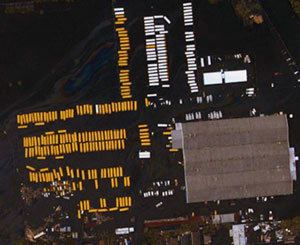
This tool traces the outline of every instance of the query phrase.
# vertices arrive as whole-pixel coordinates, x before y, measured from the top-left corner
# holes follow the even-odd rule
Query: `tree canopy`
[[[263,19],[261,14],[262,8],[261,4],[256,0],[231,0],[231,3],[234,9],[237,16],[242,22],[245,26],[252,26],[254,22],[255,23],[259,24],[263,22]],[[212,4],[216,4],[224,0],[208,0],[208,2]]]
[[[294,12],[298,15],[299,18],[300,16],[300,1],[298,0],[289,0],[290,3],[292,8],[293,8]]]
[[[291,230],[291,232],[295,235],[299,235],[300,233],[300,217],[298,216],[295,217],[291,219],[283,220],[282,220],[281,224],[281,228],[283,229],[287,229]]]

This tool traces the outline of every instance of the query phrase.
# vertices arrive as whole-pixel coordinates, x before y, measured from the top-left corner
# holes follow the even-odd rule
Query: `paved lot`
[[[220,90],[218,88],[209,90],[214,98],[213,103],[198,104],[191,94],[185,77],[186,64],[182,9],[182,2],[177,0],[167,5],[162,1],[151,1],[146,4],[140,1],[118,2],[112,7],[124,7],[127,18],[126,27],[130,39],[129,64],[133,99],[138,101],[138,110],[134,112],[120,112],[109,115],[92,115],[78,116],[65,120],[60,120],[40,126],[31,125],[25,129],[16,130],[16,113],[10,117],[6,124],[7,136],[3,135],[3,141],[10,143],[4,146],[3,159],[18,168],[17,181],[12,184],[7,178],[7,183],[15,186],[15,193],[19,192],[20,183],[28,184],[28,172],[24,165],[34,166],[37,170],[45,167],[52,168],[68,165],[75,169],[96,169],[122,166],[125,174],[131,177],[131,185],[129,189],[121,185],[117,188],[111,189],[111,183],[99,182],[99,189],[95,190],[94,182],[84,184],[85,192],[74,192],[74,196],[69,200],[53,197],[41,199],[33,203],[32,207],[23,209],[25,220],[36,227],[43,224],[42,218],[51,214],[54,206],[61,205],[71,218],[64,222],[74,224],[74,230],[81,230],[81,222],[77,217],[78,204],[80,200],[90,200],[91,206],[98,208],[100,196],[105,198],[112,206],[116,196],[132,196],[132,206],[127,213],[112,212],[108,214],[115,219],[99,225],[99,230],[112,230],[116,227],[133,225],[141,232],[144,219],[162,218],[190,214],[194,211],[198,214],[210,214],[215,210],[221,213],[231,212],[250,207],[254,208],[258,214],[273,209],[275,216],[282,217],[288,216],[296,211],[299,198],[295,195],[287,197],[279,197],[267,203],[258,203],[253,199],[225,201],[219,205],[213,202],[185,205],[185,191],[179,188],[184,185],[183,168],[178,162],[183,160],[181,152],[170,152],[166,145],[170,144],[168,136],[163,134],[166,129],[157,127],[158,123],[172,124],[172,117],[183,122],[186,113],[200,111],[206,121],[208,112],[217,109],[222,110],[225,118],[234,117],[249,116],[249,110],[255,107],[260,114],[272,114],[282,110],[287,113],[294,113],[294,118],[289,120],[291,146],[299,146],[299,131],[297,126],[300,116],[297,112],[299,103],[298,92],[299,88],[290,80],[282,61],[270,34],[264,26],[257,27],[252,30],[246,30],[237,22],[229,6],[224,5],[221,9],[196,3],[194,7],[194,32],[196,36],[197,58],[206,55],[229,54],[237,52],[255,52],[257,79],[256,87],[257,94],[255,98],[240,97],[240,93],[232,93],[231,89]],[[103,24],[98,27],[109,31],[106,37],[97,33],[87,39],[90,39],[75,51],[82,55],[73,54],[64,61],[55,72],[42,82],[38,90],[42,93],[28,97],[33,101],[41,98],[45,91],[51,91],[49,99],[37,106],[18,111],[19,114],[35,111],[59,110],[76,107],[76,105],[109,103],[120,99],[118,74],[115,70],[118,59],[113,55],[119,45],[113,24]],[[127,137],[125,150],[66,154],[63,160],[56,160],[52,157],[42,160],[24,158],[23,137],[38,136],[48,131],[56,131],[64,129],[70,132],[95,131],[126,128]],[[147,88],[148,81],[145,48],[145,41],[143,16],[166,15],[172,23],[167,26],[166,44],[168,55],[171,88]],[[174,184],[174,179],[178,179],[178,186],[172,186],[175,195],[168,197],[153,197],[145,198],[140,195],[140,190],[147,191],[153,181],[169,180]],[[166,100],[171,100],[172,105],[160,105],[160,101],[149,99],[158,106],[145,107],[145,97],[154,91]],[[151,145],[142,148],[138,125],[147,124],[150,134]],[[138,158],[138,150],[151,151],[151,158],[142,160]],[[275,67],[282,67],[283,78],[274,76]],[[71,80],[65,79],[64,75],[70,68],[73,72]],[[79,66],[71,64],[76,56],[83,60]],[[85,61],[92,66],[85,71]],[[159,209],[154,206],[161,201],[163,204]],[[275,80],[275,89],[269,85]],[[10,156],[5,155],[10,151],[14,151]],[[85,76],[92,72],[92,77]],[[178,103],[181,98],[184,104]],[[59,105],[52,101],[60,101]],[[296,186],[295,191],[300,187]]]

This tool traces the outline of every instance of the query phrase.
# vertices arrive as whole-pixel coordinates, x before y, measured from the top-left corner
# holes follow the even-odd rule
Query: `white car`
[[[253,227],[253,230],[256,231],[260,230],[260,226],[259,225],[255,225],[257,226]]]
[[[201,119],[201,112],[195,112],[195,115],[196,119]]]
[[[170,186],[170,180],[166,180],[165,182],[164,180],[164,186]]]
[[[166,190],[168,191],[163,191],[162,194],[163,198],[164,197],[170,196],[174,194],[174,190]]]
[[[159,187],[164,186],[170,186],[170,180],[166,180],[164,181],[157,181],[152,183],[154,187],[155,186]]]
[[[168,190],[168,194],[169,196],[174,194],[174,191],[172,190]]]
[[[153,186],[156,186],[161,187],[159,186],[163,185],[163,181],[155,181],[157,182],[153,182]]]
[[[208,114],[208,119],[219,119],[223,117],[223,115],[221,111],[213,111]]]
[[[209,103],[209,102],[213,102],[213,96],[211,95],[207,95],[206,98],[206,102]]]
[[[185,116],[186,121],[194,120],[195,118],[194,113],[187,113]]]
[[[159,207],[163,204],[163,203],[164,202],[160,202],[155,205],[157,209]]]
[[[198,103],[202,103],[202,97],[196,97],[197,104]]]
[[[144,192],[143,195],[145,198],[155,196],[159,196],[159,191],[147,191],[149,192]]]

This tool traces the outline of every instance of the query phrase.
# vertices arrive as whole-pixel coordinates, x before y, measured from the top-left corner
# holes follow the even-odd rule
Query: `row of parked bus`
[[[58,135],[57,133],[56,135],[54,131],[49,131],[44,133],[44,135],[42,135],[39,137],[34,136],[30,137],[23,137],[23,147],[28,147],[46,145],[53,145],[61,143],[72,143],[77,142],[77,134],[76,132],[67,134],[66,131],[67,130],[58,130]]]
[[[183,13],[185,30],[184,35],[185,33],[185,38],[186,46],[185,53],[187,64],[187,69],[185,72],[187,78],[187,82],[191,93],[195,93],[199,92],[199,88],[196,81],[196,72],[197,68],[196,61],[196,52],[195,39],[193,27],[193,15],[192,2],[186,2],[184,3],[183,4]]]
[[[61,154],[70,154],[76,152],[85,153],[102,151],[106,151],[125,150],[125,139],[110,140],[94,142],[76,143],[71,143],[55,145],[46,146],[42,146],[26,147],[24,153],[25,151],[25,158],[31,158],[35,157],[40,160],[45,159],[49,156],[55,156],[55,159],[64,159],[64,156]]]
[[[64,176],[64,172],[62,167],[59,167],[59,170],[53,169],[49,172],[49,168],[41,168],[37,173],[36,169],[31,166],[27,165],[26,167],[29,171],[29,182],[42,183],[50,183],[50,186],[48,188],[44,187],[43,189],[45,193],[52,192],[58,192],[59,196],[63,196],[69,191],[83,191],[83,186],[82,181],[86,180],[86,174],[88,179],[89,180],[93,180],[95,184],[96,191],[99,187],[98,176],[98,170],[94,169],[80,170],[78,167],[76,170],[67,166],[65,168],[65,178],[77,179],[71,182],[67,180],[62,181],[62,177]],[[103,172],[104,174],[107,170],[108,176],[111,180],[111,188],[118,188],[118,181],[117,177],[122,177],[124,181],[124,187],[130,187],[130,177],[128,176],[123,177],[123,172],[123,170],[120,171],[121,166],[117,168],[101,168],[100,173],[102,174],[101,178],[104,178]],[[82,179],[79,181],[78,183],[78,179]],[[114,169],[115,171],[111,170]]]
[[[105,168],[101,168],[100,174],[101,172],[101,178],[105,179],[105,178],[122,177],[123,177],[123,169],[120,165],[119,167]]]
[[[28,124],[32,123],[36,126],[40,126],[46,124],[44,123],[52,122],[58,119],[58,112],[56,111],[48,111],[46,112],[35,112],[22,114],[18,114],[17,117],[17,122],[18,128],[27,128],[28,126]]]
[[[79,205],[78,214],[78,219],[81,219],[81,215],[86,211],[90,213],[95,213],[119,211],[120,212],[128,211],[129,209],[132,205],[132,200],[130,196],[125,196],[123,197],[116,197],[115,202],[115,206],[109,208],[106,201],[106,198],[100,198],[99,200],[100,208],[91,208],[91,205],[89,200],[84,200],[80,201],[78,207]]]
[[[77,168],[76,169],[69,166],[61,167],[50,169],[46,167],[38,170],[34,167],[26,164],[26,168],[29,172],[29,182],[43,183],[44,187],[43,188],[44,196],[48,198],[51,192],[55,192],[57,198],[61,197],[68,200],[72,197],[74,191],[83,191],[83,181],[94,181],[96,191],[99,185],[98,182],[101,176],[101,179],[110,178],[114,183],[113,189],[119,187],[115,184],[121,176],[124,181],[124,187],[130,187],[130,176],[123,176],[123,168],[119,166],[117,167],[96,169],[94,168],[85,170]],[[116,197],[116,204],[114,207],[108,208],[106,198],[99,198],[100,208],[96,209],[91,208],[90,201],[88,200],[83,200],[79,202],[78,218],[81,219],[81,215],[86,211],[90,212],[108,212],[117,211],[121,212],[128,211],[132,204],[131,196]],[[48,183],[48,188],[44,185]]]
[[[150,136],[149,129],[147,124],[140,124],[142,125],[138,125],[139,130],[139,134],[140,142],[141,146],[151,146],[151,141]]]
[[[55,134],[54,131],[46,132],[44,135],[38,136],[23,137],[23,146],[25,149],[25,158],[38,157],[39,159],[43,158],[43,159],[47,156],[56,156],[59,160],[60,155],[65,154],[70,154],[74,152],[78,152],[84,153],[88,152],[114,150],[125,150],[126,129],[113,129],[115,130],[91,131],[67,133],[66,130],[58,130],[58,134]]]
[[[63,176],[72,178],[73,179],[75,178],[85,180],[87,176],[88,181],[89,180],[93,180],[98,179],[98,176],[102,179],[110,178],[112,179],[116,178],[123,177],[123,168],[121,167],[103,168],[100,169],[100,174],[98,175],[98,170],[96,169],[88,169],[86,170],[77,168],[76,170],[67,166],[65,166],[65,175],[62,167],[59,167],[58,171],[55,168],[50,171],[49,172],[49,168],[43,168],[38,171],[40,172],[37,172],[35,168],[29,165],[26,165],[26,169],[30,171],[31,174],[35,173],[39,174],[40,173],[45,176],[40,179],[49,179],[49,182],[52,181],[56,180],[60,181]],[[126,187],[130,186],[130,177],[125,175],[124,180],[124,186]]]
[[[76,114],[81,116],[84,115],[93,115],[93,105],[89,104],[86,104],[82,105],[76,105]]]
[[[109,140],[105,141],[93,142],[79,143],[79,149],[80,153],[84,153],[102,151],[108,151],[121,150],[125,150],[125,140],[123,139],[119,140]]]
[[[115,102],[104,104],[96,104],[95,106],[96,114],[104,115],[107,114],[111,114],[115,112],[120,112],[133,111],[137,111],[137,101],[134,101],[130,100],[132,101]]]
[[[166,35],[168,32],[164,24],[160,24],[162,20],[170,25],[170,20],[166,16],[160,15],[153,16],[148,16],[144,17],[145,40],[146,44],[146,54],[149,83],[149,86],[159,86],[161,81],[161,87],[170,87],[169,83],[168,60],[167,56]]]
[[[31,123],[36,126],[40,126],[45,125],[45,123],[53,122],[59,119],[63,121],[74,118],[75,114],[74,108],[70,108],[61,110],[54,111],[40,112],[36,112],[21,114],[17,114],[17,128],[20,129],[28,128],[28,125]],[[111,114],[114,112],[137,111],[137,101],[126,101],[122,102],[113,102],[105,104],[96,104],[95,107],[96,114],[103,115],[107,114]],[[121,92],[123,98],[132,98],[130,90],[131,81],[130,83],[129,79],[129,69],[121,69],[120,72]],[[76,105],[76,116],[93,115],[94,113],[94,106],[90,104],[85,104],[81,105]],[[129,91],[130,97],[128,94]]]
[[[121,95],[123,99],[127,99],[132,98],[131,89],[132,82],[130,80],[130,73],[129,69],[125,69],[123,68],[119,70],[119,75],[120,87]],[[122,52],[126,52],[128,51],[121,50],[117,52],[120,55],[124,55],[124,53],[119,53]]]
[[[52,171],[49,171],[49,168],[43,168],[38,171],[34,170],[36,169],[28,165],[25,167],[29,170],[29,182],[40,183],[49,183],[49,187],[43,187],[43,191],[46,197],[48,197],[50,193],[51,192],[55,192],[57,195],[57,197],[61,196],[65,196],[65,195],[77,190],[82,191],[83,189],[82,180],[77,183],[73,181],[73,182],[66,180],[62,181],[62,177],[64,176],[63,169],[61,166],[57,171],[56,169],[52,169]],[[66,174],[72,178],[74,178],[74,171],[67,166],[66,167]],[[79,169],[77,169],[77,177],[79,177],[78,174]]]
[[[37,112],[35,112],[22,114],[18,114],[17,116],[17,120],[18,128],[27,128],[28,124],[32,123],[36,126],[40,126],[45,125],[45,123],[53,122],[57,120],[58,120],[58,112],[60,120],[64,120],[64,121],[70,118],[74,118],[74,109],[70,108],[68,109],[57,111]]]
[[[116,178],[111,178],[111,187],[114,188],[118,188],[118,179]],[[124,187],[130,187],[130,176],[125,176],[127,177],[123,177],[124,183]]]
[[[125,13],[124,8],[114,8],[115,20],[115,25],[116,25],[115,29],[117,33],[119,40],[118,61],[118,65],[120,68],[119,72],[120,88],[121,95],[123,99],[125,99],[132,98],[131,89],[132,84],[130,80],[129,61],[129,59],[130,41],[128,33],[124,25],[127,19],[125,16]]]
[[[71,118],[74,118],[74,110],[73,108],[69,108],[71,109],[60,110],[60,119],[64,121]]]

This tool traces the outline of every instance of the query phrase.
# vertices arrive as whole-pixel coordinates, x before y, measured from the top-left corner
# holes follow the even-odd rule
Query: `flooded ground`
[[[28,221],[37,224],[41,221],[34,215],[38,212],[46,216],[48,211],[43,208],[51,203],[47,199],[33,204],[32,209],[25,209],[20,198],[20,184],[24,179],[22,167],[26,163],[23,158],[21,144],[22,133],[16,131],[16,113],[50,109],[60,109],[83,103],[102,103],[120,100],[116,55],[117,42],[112,19],[112,7],[110,1],[102,2],[88,1],[77,5],[67,13],[50,13],[43,16],[1,16],[2,22],[8,24],[0,30],[8,38],[2,40],[1,50],[6,61],[0,70],[4,82],[1,89],[1,128],[6,131],[0,135],[1,154],[0,177],[0,232],[1,238],[11,242],[23,235],[25,217],[30,217]],[[179,117],[190,111],[190,105],[181,107],[176,104],[179,98],[186,96],[189,90],[184,73],[186,63],[184,55],[185,43],[181,24],[182,18],[181,1],[177,0],[168,5],[164,2],[150,1],[146,4],[140,1],[118,1],[112,6],[125,8],[128,15],[128,30],[132,47],[130,52],[134,98],[142,102],[148,90],[145,59],[143,17],[148,15],[163,14],[168,16],[171,20],[167,42],[170,67],[170,79],[174,85],[164,95],[175,103],[172,108],[142,110],[134,116],[112,117],[108,119],[75,120],[71,123],[55,123],[46,130],[55,130],[62,127],[80,130],[81,128],[95,130],[99,128],[126,127],[132,130],[128,151],[122,154],[107,154],[100,158],[96,154],[87,159],[76,156],[67,159],[79,168],[83,161],[95,168],[101,159],[101,166],[106,166],[108,160],[116,163],[121,159],[134,178],[132,194],[136,201],[134,209],[125,218],[117,217],[115,221],[108,224],[106,228],[113,229],[117,220],[120,225],[129,225],[128,220],[134,216],[137,229],[142,232],[142,224],[144,219],[171,217],[188,214],[194,211],[201,215],[210,214],[215,210],[221,213],[231,212],[250,207],[254,208],[259,213],[265,213],[272,209],[276,217],[281,218],[299,214],[299,183],[294,186],[295,195],[285,197],[277,197],[268,203],[257,203],[255,199],[235,200],[236,205],[231,207],[230,202],[202,204],[185,205],[185,192],[177,189],[176,199],[167,200],[164,208],[158,212],[155,207],[156,201],[145,201],[138,193],[154,179],[167,178],[179,178],[180,185],[184,183],[182,167],[177,163],[181,155],[169,154],[160,146],[167,143],[154,128],[157,122],[171,122],[172,117]],[[224,108],[225,116],[230,117],[247,116],[251,108],[255,107],[259,113],[270,114],[282,111],[294,114],[294,118],[289,121],[291,146],[295,147],[299,155],[300,133],[298,126],[300,122],[298,87],[295,83],[286,63],[281,56],[280,49],[266,25],[246,28],[238,21],[231,6],[226,3],[214,6],[207,5],[204,1],[197,1],[194,6],[194,16],[197,51],[198,58],[203,55],[229,54],[243,52],[254,52],[257,77],[256,85],[257,93],[256,99],[233,98]],[[149,122],[155,133],[155,142],[151,149],[154,154],[152,160],[141,165],[136,158],[138,136],[134,129],[138,123]],[[271,18],[281,32],[278,7],[269,6],[271,1],[263,1]],[[296,36],[289,38],[289,32],[282,32],[286,40],[296,40],[290,42],[291,52],[298,59]],[[25,134],[36,135],[44,130],[31,129]],[[15,28],[21,21],[23,25],[22,30],[28,30],[23,34]],[[16,45],[15,49],[8,51],[10,44]],[[80,227],[79,223],[74,218],[74,226]],[[274,76],[274,72],[281,72],[281,76]],[[16,80],[22,80],[22,85],[17,85]],[[276,83],[275,88],[271,88],[271,82]],[[51,206],[58,202],[52,199]],[[87,191],[86,197],[93,195]],[[13,80],[13,86],[8,85]],[[77,204],[75,199],[72,204]]]

